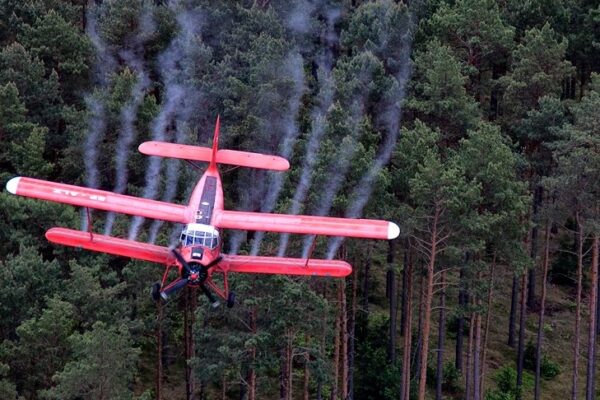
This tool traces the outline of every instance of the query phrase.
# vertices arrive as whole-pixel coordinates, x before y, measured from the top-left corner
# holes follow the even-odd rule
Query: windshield
[[[216,248],[219,242],[219,236],[218,231],[209,225],[199,224],[189,224],[182,230],[181,239],[182,246],[200,245],[212,249]]]

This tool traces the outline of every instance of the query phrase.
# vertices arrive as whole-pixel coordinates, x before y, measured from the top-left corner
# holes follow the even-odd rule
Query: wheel
[[[160,290],[161,284],[158,282],[157,282],[153,284],[151,288],[151,294],[152,298],[154,301],[158,301],[160,298]]]
[[[227,302],[227,306],[228,308],[232,308],[234,306],[235,302],[235,300],[236,296],[234,292],[230,292],[228,295]]]

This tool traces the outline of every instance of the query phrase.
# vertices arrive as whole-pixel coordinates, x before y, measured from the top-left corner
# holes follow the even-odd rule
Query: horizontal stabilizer
[[[277,232],[297,234],[308,234],[362,238],[381,239],[391,240],[397,237],[400,232],[398,226],[394,223],[382,220],[356,219],[313,216],[247,212],[239,211],[220,210],[214,217],[214,224],[220,228],[257,231]]]
[[[92,234],[88,232],[68,229],[64,228],[52,228],[46,232],[46,238],[53,243],[106,253],[114,255],[128,257],[136,259],[164,264],[175,264],[174,258],[167,248],[160,246],[98,234]]]
[[[294,258],[252,256],[234,255],[224,255],[220,265],[225,269],[231,272],[252,273],[276,274],[295,275],[316,276],[343,277],[349,275],[352,271],[350,264],[339,260],[304,259]]]
[[[180,205],[125,195],[94,189],[23,177],[17,177],[10,180],[6,185],[7,190],[12,194],[67,204],[132,215],[174,222],[184,223],[188,221],[186,215],[188,207]]]
[[[233,150],[217,150],[216,157],[217,164],[225,164],[245,167],[283,171],[288,170],[290,165],[288,161],[281,157],[256,153]],[[143,142],[139,147],[139,151],[146,155],[166,157],[196,161],[210,162],[213,149],[206,147],[195,146],[154,141]]]

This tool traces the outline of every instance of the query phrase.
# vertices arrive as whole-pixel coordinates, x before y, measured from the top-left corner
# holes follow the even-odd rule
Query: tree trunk
[[[403,332],[403,359],[402,370],[400,400],[409,400],[410,388],[410,363],[411,357],[412,335],[412,269],[413,271],[412,260],[409,247],[407,258],[407,264],[405,264],[406,274],[404,289],[406,293],[406,299],[405,320]]]
[[[339,378],[340,365],[339,364],[340,359],[340,355],[341,332],[341,306],[339,303],[339,287],[340,283],[338,281],[338,292],[337,297],[338,301],[337,308],[335,329],[334,350],[333,374],[331,394],[331,400],[335,400],[338,398]]]
[[[310,377],[309,362],[310,357],[308,353],[306,354],[305,355],[304,372],[303,381],[303,400],[308,400],[310,399],[309,390],[309,381]]]
[[[222,378],[222,382],[221,399],[223,400],[227,400],[227,384],[226,375],[224,374]]]
[[[352,275],[352,288],[351,309],[348,324],[348,393],[347,400],[354,400],[354,383],[355,337],[355,332],[357,304],[357,290],[358,282],[356,269]]]
[[[410,241],[407,239],[405,242],[403,260],[402,288],[401,313],[400,327],[400,331],[404,334],[406,321],[408,300],[408,275],[408,268],[410,248]]]
[[[600,279],[598,279],[597,291],[598,295],[596,301],[597,299],[596,312],[596,323],[597,321],[596,328],[596,332],[597,336],[600,336]]]
[[[289,379],[290,371],[288,370],[290,362],[289,361],[290,354],[289,353],[289,338],[286,332],[285,342],[279,351],[280,353],[280,369],[279,378],[280,400],[289,400],[290,392]]]
[[[586,400],[594,400],[595,394],[595,379],[596,357],[596,311],[598,292],[597,294],[598,282],[599,237],[594,233],[592,245],[591,274],[589,305],[589,320],[588,343],[588,359],[586,381]]]
[[[468,301],[467,290],[466,270],[469,259],[469,253],[465,251],[464,260],[464,264],[460,267],[459,286],[458,304],[459,310],[457,324],[456,353],[455,351],[455,366],[459,373],[463,371],[464,324],[465,319],[464,314]]]
[[[538,234],[539,230],[538,225],[539,208],[543,198],[543,188],[540,184],[535,187],[534,193],[532,219],[533,224],[531,234],[531,242],[530,255],[535,265],[537,265],[535,261],[537,257],[538,245]],[[535,268],[529,269],[527,308],[532,309],[535,305]]]
[[[163,305],[160,300],[156,302],[157,312],[156,340],[157,350],[156,391],[156,400],[162,400],[162,391],[163,369],[163,354],[162,350],[163,346],[162,339],[163,309]]]
[[[481,400],[481,381],[480,383],[481,375],[481,314],[476,312],[475,316],[474,341],[473,364],[473,400]],[[480,304],[479,300],[477,304]]]
[[[372,261],[370,255],[369,255],[365,264],[365,269],[363,277],[362,288],[363,297],[362,300],[362,308],[367,316],[369,312],[369,303],[370,273],[371,265]]]
[[[436,368],[436,400],[442,400],[443,367],[444,344],[446,323],[446,284],[445,279],[446,271],[442,271],[440,278],[441,291],[440,296],[440,308],[439,312],[438,335],[437,367]]]
[[[580,220],[578,211],[576,217],[578,232],[577,239],[578,237],[577,260],[577,284],[576,307],[575,334],[574,347],[574,363],[572,379],[572,393],[571,391],[572,400],[576,400],[578,396],[579,366],[580,329],[581,311],[582,280],[583,268],[583,244],[584,240],[583,231],[583,226]]]
[[[485,395],[485,384],[486,362],[486,358],[487,348],[489,336],[489,330],[491,319],[492,305],[492,301],[494,282],[494,276],[496,264],[496,253],[494,253],[492,263],[490,269],[490,278],[489,282],[487,298],[486,315],[486,319],[483,340],[483,345],[481,367],[481,384],[480,393]]]
[[[248,386],[247,392],[248,396],[248,400],[256,400],[256,391],[257,387],[256,376],[256,371],[254,365],[256,358],[256,349],[253,345],[250,350],[250,360],[248,374],[248,382],[247,386]],[[255,305],[250,312],[250,328],[253,335],[257,335],[257,309]],[[253,284],[254,287],[254,281]]]
[[[473,393],[472,384],[473,379],[472,366],[473,345],[474,339],[474,325],[475,327],[474,318],[475,320],[474,313],[471,313],[471,316],[469,320],[469,331],[467,349],[466,361],[465,382],[465,389],[466,399],[472,399],[472,391]]]
[[[348,318],[347,308],[345,279],[342,279],[339,288],[340,293],[341,317],[340,325],[341,331],[341,362],[340,360],[341,368],[341,398],[345,400],[347,399],[348,391],[348,329],[347,322]]]
[[[420,382],[421,362],[422,345],[423,319],[423,311],[425,300],[425,279],[423,274],[419,274],[420,276],[420,281],[419,288],[420,292],[418,312],[417,335],[416,333],[417,342],[415,346],[415,353],[413,358],[411,362],[412,363],[414,378],[415,382]]]
[[[426,372],[429,347],[429,338],[431,318],[431,308],[433,293],[433,281],[436,258],[438,250],[438,237],[437,226],[441,210],[436,207],[431,224],[431,230],[429,248],[429,261],[427,267],[427,271],[423,311],[422,347],[421,354],[420,375],[418,397],[419,400],[425,400],[425,395],[427,375]]]
[[[550,232],[550,223],[547,222],[545,230],[543,267],[541,300],[537,336],[535,368],[535,377],[534,400],[539,400],[541,392],[540,382],[541,376],[542,344],[543,346],[543,331],[545,312],[545,305],[547,290],[547,280],[549,260]]]
[[[185,353],[186,365],[185,363],[186,386],[186,400],[194,400],[195,396],[195,379],[192,367],[190,361],[195,354],[193,332],[193,328],[195,320],[195,311],[197,303],[197,294],[195,288],[188,287],[185,294],[186,298],[185,304],[184,323]]]
[[[388,265],[387,277],[386,282],[387,292],[389,304],[389,314],[390,326],[387,352],[389,361],[392,365],[396,363],[396,343],[397,321],[397,298],[395,266],[394,264],[395,258],[395,241],[391,240],[389,244],[387,261]]]
[[[288,331],[286,343],[286,360],[287,364],[286,368],[287,376],[287,380],[286,384],[287,388],[287,400],[292,400],[293,396],[293,340],[294,336],[292,332]]]
[[[527,310],[527,306],[526,302],[527,296],[527,287],[528,273],[524,272],[522,275],[521,288],[521,305],[520,309],[519,332],[519,337],[517,353],[517,371],[516,394],[516,400],[521,400],[522,396],[522,386],[524,362],[525,333],[525,326]]]
[[[515,341],[516,333],[516,325],[517,303],[518,293],[520,289],[517,277],[513,274],[511,294],[511,302],[509,320],[508,340],[507,343],[510,346],[514,348],[516,344],[516,339]]]

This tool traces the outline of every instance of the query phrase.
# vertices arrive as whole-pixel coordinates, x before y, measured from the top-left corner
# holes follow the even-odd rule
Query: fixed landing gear
[[[226,304],[228,308],[232,308],[235,304],[235,302],[236,296],[234,292],[229,292]]]
[[[152,298],[155,302],[159,300],[161,296],[160,295],[160,289],[161,285],[158,281],[151,286],[151,294]]]
[[[168,297],[161,293],[161,286],[160,282],[155,282],[151,287],[151,297],[155,302],[161,300],[161,297],[165,302]],[[209,300],[212,308],[214,309],[219,307],[220,303],[208,289],[203,285],[199,286]],[[229,292],[227,299],[226,304],[228,308],[232,308],[235,304],[236,300],[236,296],[235,292]]]

